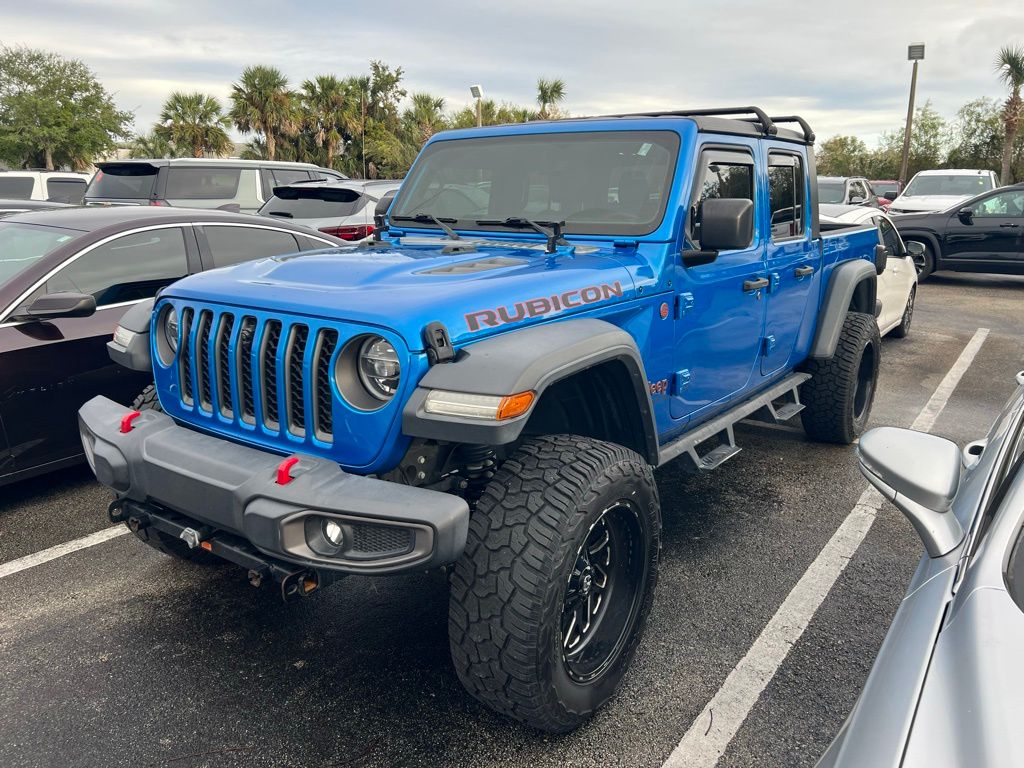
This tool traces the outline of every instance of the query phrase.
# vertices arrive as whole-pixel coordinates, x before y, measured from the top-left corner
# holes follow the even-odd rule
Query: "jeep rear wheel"
[[[813,376],[801,386],[800,395],[805,407],[801,414],[804,430],[809,437],[816,441],[850,444],[865,430],[876,390],[880,358],[880,336],[875,318],[868,314],[848,312],[833,357],[824,360],[812,359],[803,368]]]
[[[449,620],[450,651],[461,682],[472,695],[494,710],[544,731],[565,732],[579,726],[615,693],[637,646],[653,599],[660,542],[660,507],[652,470],[640,456],[621,446],[578,436],[556,435],[526,441],[504,464],[486,488],[471,519],[468,544],[452,575]]]

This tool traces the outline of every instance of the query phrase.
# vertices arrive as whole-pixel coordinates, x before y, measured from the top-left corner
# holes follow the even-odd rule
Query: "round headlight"
[[[178,347],[178,339],[179,327],[177,311],[171,307],[164,315],[163,330],[165,339],[172,352],[176,354]]]
[[[344,543],[344,532],[342,526],[336,521],[325,517],[322,529],[324,537],[330,544],[336,547],[341,547]]]
[[[399,384],[401,369],[397,352],[387,340],[377,335],[365,340],[360,348],[358,356],[358,368],[360,380],[368,392],[375,398],[382,401],[389,401],[395,394]]]

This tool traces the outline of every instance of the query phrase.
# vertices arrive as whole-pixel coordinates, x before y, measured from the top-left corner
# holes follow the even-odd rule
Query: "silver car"
[[[1016,390],[986,438],[969,444],[961,452],[955,444],[936,436],[889,427],[872,430],[861,437],[859,451],[861,469],[870,482],[912,521],[926,550],[852,713],[819,763],[819,768],[978,766],[993,768],[1024,765],[1024,494],[1024,372],[1020,372]]]
[[[294,223],[306,226],[348,241],[362,241],[371,236],[374,230],[374,214],[376,205],[382,198],[393,195],[401,185],[400,180],[346,180],[299,182],[274,188],[274,196],[257,211],[259,215],[284,218]]]

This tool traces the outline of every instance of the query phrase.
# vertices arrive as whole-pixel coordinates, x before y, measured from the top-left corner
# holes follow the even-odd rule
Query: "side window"
[[[1000,193],[992,196],[978,203],[974,209],[974,216],[983,218],[990,217],[1004,218],[1009,217],[1024,217],[1024,188]]]
[[[98,307],[153,297],[159,289],[183,277],[188,274],[186,251],[183,231],[177,227],[145,231],[123,236],[95,248],[67,265],[47,281],[45,285],[30,298],[29,302],[40,294],[70,291],[95,295]]]
[[[774,241],[804,236],[804,191],[805,185],[803,168],[800,156],[776,153],[769,153],[769,201],[771,217],[771,236]]]
[[[702,153],[699,181],[690,210],[690,238],[697,247],[700,243],[700,235],[698,219],[701,206],[705,200],[713,198],[726,199],[747,199],[754,201],[753,156],[744,152],[712,151]]]
[[[853,203],[858,201],[862,202],[867,199],[867,193],[861,181],[850,181],[849,202]]]
[[[241,170],[237,168],[211,167],[171,167],[168,172],[166,194],[168,200],[180,199],[195,200],[214,200],[234,198],[238,189]]]
[[[299,248],[295,237],[289,233],[265,228],[242,226],[205,226],[203,230],[210,248],[210,253],[214,267],[222,267],[256,259],[297,252]]]
[[[904,248],[900,237],[894,226],[884,216],[878,216],[877,221],[881,241],[891,256],[898,256],[904,253]]]
[[[281,186],[301,181],[307,181],[313,178],[306,170],[280,169],[274,169],[272,172],[274,177],[276,186]]]
[[[62,202],[74,204],[80,204],[83,199],[87,185],[85,180],[70,178],[52,178],[47,181],[47,199],[51,201]]]

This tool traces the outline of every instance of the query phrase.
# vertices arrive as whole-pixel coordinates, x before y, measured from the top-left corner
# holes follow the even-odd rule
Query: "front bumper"
[[[455,561],[465,547],[469,515],[468,504],[458,496],[347,473],[335,463],[303,454],[287,473],[292,478],[279,485],[278,470],[285,457],[238,444],[179,426],[166,414],[146,410],[122,429],[122,419],[132,411],[106,398],[96,396],[79,411],[79,427],[86,455],[99,481],[113,489],[121,499],[163,507],[197,522],[197,528],[227,532],[242,537],[262,552],[286,562],[339,573],[388,574],[439,566]],[[339,522],[345,534],[343,546],[334,550],[317,535],[323,518]]]

